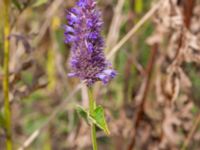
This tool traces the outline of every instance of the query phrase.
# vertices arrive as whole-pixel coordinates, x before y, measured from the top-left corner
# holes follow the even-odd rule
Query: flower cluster
[[[70,78],[71,77],[77,77],[82,80],[86,81],[87,85],[91,85],[97,81],[100,80],[105,84],[109,82],[113,78],[116,76],[116,72],[112,69],[110,63],[106,61],[105,56],[103,51],[104,47],[104,41],[101,35],[101,32],[103,21],[102,21],[100,12],[96,8],[96,2],[93,0],[79,0],[74,8],[67,12],[67,17],[68,25],[64,25],[65,33],[65,43],[71,44],[71,58],[70,63],[72,70],[72,72],[68,74]]]

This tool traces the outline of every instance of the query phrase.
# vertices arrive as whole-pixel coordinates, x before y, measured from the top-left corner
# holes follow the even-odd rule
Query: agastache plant
[[[101,13],[96,8],[96,2],[93,0],[79,0],[76,6],[67,13],[67,17],[68,25],[65,26],[65,43],[71,44],[71,57],[70,64],[73,71],[67,75],[70,77],[77,77],[85,81],[89,86],[96,82],[96,81],[101,80],[104,84],[108,83],[111,79],[115,77],[116,73],[111,67],[110,63],[106,61],[105,56],[103,51],[104,47],[104,41],[101,35],[101,31],[103,23],[101,17]]]
[[[108,134],[109,132],[104,116],[104,109],[100,106],[96,106],[93,96],[92,91],[92,85],[97,81],[102,81],[105,85],[112,79],[116,76],[116,71],[112,69],[111,65],[106,59],[103,51],[104,47],[104,40],[101,34],[103,22],[101,18],[101,12],[96,8],[96,4],[95,0],[79,0],[76,4],[76,6],[68,11],[66,16],[68,24],[64,26],[65,32],[65,43],[70,44],[71,46],[71,55],[70,59],[71,73],[68,74],[69,77],[76,77],[83,81],[85,81],[88,87],[89,103],[89,111],[84,109],[80,107],[79,112],[86,114],[81,116],[87,116],[87,118],[90,122],[91,126],[92,140],[93,149],[97,150],[96,133],[96,125],[103,130]]]

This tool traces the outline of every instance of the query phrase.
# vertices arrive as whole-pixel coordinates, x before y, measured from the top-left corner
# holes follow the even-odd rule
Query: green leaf
[[[104,109],[100,106],[99,106],[94,110],[93,114],[90,114],[89,111],[80,106],[76,106],[78,107],[76,109],[78,113],[87,123],[88,124],[94,124],[104,131],[108,136],[110,134],[105,118],[104,113]]]
[[[48,2],[48,0],[38,0],[31,6],[34,7],[38,7]]]
[[[97,106],[92,115],[92,118],[96,121],[92,123],[96,124],[99,128],[101,128],[108,136],[110,133],[107,125],[104,114],[104,110],[103,107],[99,106]]]
[[[89,125],[88,115],[89,117],[88,111],[82,107],[81,106],[77,106],[76,111],[77,109],[77,111],[81,118],[82,117]]]
[[[17,6],[18,10],[21,10],[22,8],[19,2],[17,1],[19,0],[12,0],[12,1],[16,8]]]

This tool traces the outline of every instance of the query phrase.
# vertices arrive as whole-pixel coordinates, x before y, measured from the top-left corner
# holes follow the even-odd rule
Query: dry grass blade
[[[46,18],[43,24],[40,29],[39,33],[40,33],[36,40],[36,44],[37,44],[41,41],[47,30],[51,21],[51,17],[52,18],[54,13],[58,10],[63,3],[63,0],[56,0],[58,1],[54,1],[47,10],[45,14],[47,15],[45,16]],[[51,12],[50,14],[48,13]]]
[[[186,150],[193,136],[199,125],[200,121],[200,115],[199,113],[195,120],[195,122],[192,128],[185,141],[184,142],[183,146],[181,150]]]
[[[118,21],[122,19],[122,14],[121,16],[122,10],[122,9],[124,5],[125,0],[118,0],[118,3],[116,7],[114,13],[115,11],[115,15],[113,17],[112,22],[110,26],[109,32],[107,36],[106,44],[107,48],[106,47],[106,52],[110,52],[108,51],[113,48],[117,42],[119,37],[119,32],[122,22],[121,20],[120,22]]]
[[[120,40],[120,41],[110,52],[107,56],[108,60],[109,59],[118,51],[119,51],[120,48],[131,38],[136,31],[138,31],[139,28],[156,12],[162,3],[161,2],[163,1],[159,1],[153,8],[149,10],[141,20],[128,32],[127,35],[126,34],[122,40]]]
[[[23,150],[29,146],[30,146],[32,142],[36,139],[41,132],[49,123],[50,122],[51,122],[60,111],[61,110],[65,107],[69,100],[81,89],[82,85],[82,83],[78,85],[64,101],[63,99],[63,101],[54,111],[49,117],[47,121],[44,123],[43,124],[43,125],[34,132],[31,135],[23,144],[20,148],[17,149],[19,150]]]
[[[140,123],[144,114],[144,109],[147,98],[149,91],[151,79],[151,77],[153,73],[154,65],[156,63],[155,59],[156,61],[156,57],[158,50],[158,44],[156,43],[152,46],[151,55],[151,56],[147,65],[146,72],[146,76],[144,80],[142,81],[144,81],[141,87],[143,89],[144,87],[144,90],[142,90],[143,93],[141,95],[140,105],[137,107],[139,107],[137,113],[136,112],[136,117],[134,119],[135,124],[134,125],[134,133],[132,137],[131,142],[128,148],[128,150],[132,150],[134,148],[136,137],[136,133]]]

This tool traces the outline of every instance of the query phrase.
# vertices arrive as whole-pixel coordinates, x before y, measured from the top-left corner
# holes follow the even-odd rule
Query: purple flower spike
[[[93,0],[78,0],[77,5],[68,12],[67,13],[67,17],[68,25],[64,26],[65,31],[64,36],[65,34],[65,43],[71,44],[71,57],[70,61],[72,72],[67,75],[70,77],[77,77],[85,81],[89,87],[97,81],[101,80],[105,85],[112,79],[116,76],[116,71],[110,68],[110,63],[106,61],[105,56],[103,51],[104,47],[104,41],[101,35],[101,31],[103,23],[100,12],[96,8],[96,2]]]

